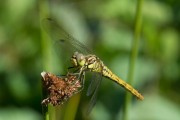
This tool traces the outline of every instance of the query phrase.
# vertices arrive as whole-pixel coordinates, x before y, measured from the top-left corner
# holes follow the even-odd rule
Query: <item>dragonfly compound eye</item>
[[[72,57],[71,59],[71,63],[75,66],[78,66],[77,59],[76,57]]]
[[[78,54],[77,57],[77,61],[80,66],[84,66],[84,65],[86,61],[85,56],[82,54]]]

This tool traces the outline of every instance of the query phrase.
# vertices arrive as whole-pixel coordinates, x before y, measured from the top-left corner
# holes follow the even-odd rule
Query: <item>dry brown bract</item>
[[[80,80],[78,80],[77,75],[73,74],[68,74],[65,76],[57,76],[53,74],[46,72],[42,72],[41,75],[43,79],[43,84],[44,90],[46,90],[48,97],[42,101],[42,104],[47,105],[50,103],[51,104],[54,106],[58,105],[63,104],[64,100],[65,101],[73,95],[77,93],[81,90],[82,86],[81,85]]]

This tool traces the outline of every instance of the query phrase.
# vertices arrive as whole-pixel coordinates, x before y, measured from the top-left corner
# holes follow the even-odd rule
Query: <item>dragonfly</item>
[[[59,25],[55,20],[51,18],[48,18],[43,20],[43,23],[47,32],[51,35],[53,40],[60,44],[61,48],[62,46],[66,46],[66,50],[68,48],[73,48],[73,55],[69,58],[73,66],[69,68],[77,68],[76,73],[79,73],[79,77],[80,76],[84,75],[87,71],[94,73],[93,78],[88,88],[87,93],[88,96],[92,95],[90,102],[89,107],[87,111],[90,112],[94,106],[95,104],[97,93],[98,90],[102,80],[102,77],[106,77],[115,82],[126,89],[128,91],[138,98],[139,100],[143,100],[145,98],[137,90],[123,80],[112,72],[103,62],[101,59],[94,54],[92,54],[91,50],[82,43],[81,42],[77,40],[65,31],[62,26]]]
[[[42,79],[44,91],[46,91],[48,97],[43,100],[42,100],[41,104],[45,105],[52,104],[54,106],[60,105],[62,104],[69,99],[69,98],[78,93],[82,90],[81,80],[77,78],[80,78],[77,75],[68,73],[65,75],[58,76],[48,72],[43,71],[41,74],[41,75],[43,79]],[[83,79],[82,77],[81,79]]]

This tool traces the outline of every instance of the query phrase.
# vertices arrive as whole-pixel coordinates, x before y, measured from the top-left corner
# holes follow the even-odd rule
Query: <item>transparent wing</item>
[[[71,50],[73,52],[77,51],[85,54],[90,54],[91,52],[91,50],[90,50],[83,44],[77,40],[75,39],[64,30],[62,26],[61,26],[54,20],[50,18],[47,18],[42,20],[42,24],[47,33],[49,34],[55,43],[55,44],[59,44],[58,45],[61,49],[63,48]]]
[[[99,80],[103,79],[100,77],[103,76],[99,74],[101,73],[96,73],[98,72],[94,73],[93,74],[93,75],[91,79],[91,81],[88,87],[88,89],[86,95],[88,96],[92,95],[92,94],[95,90],[98,84],[99,82],[100,84]]]
[[[97,96],[98,90],[102,80],[102,74],[101,73],[97,73],[96,75],[96,79],[95,77],[96,81],[93,80],[93,83],[92,81],[88,89],[89,94],[92,94],[93,92],[93,94],[90,101],[87,111],[87,114],[89,114],[92,110],[96,103]]]

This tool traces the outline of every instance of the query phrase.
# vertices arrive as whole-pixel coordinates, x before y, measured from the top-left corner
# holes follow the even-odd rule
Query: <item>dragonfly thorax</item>
[[[82,67],[83,70],[85,70],[99,72],[102,70],[103,63],[101,62],[100,61],[98,57],[94,55],[84,55],[80,53],[76,52],[75,52],[72,57],[71,60],[72,64],[76,67],[78,66]]]

